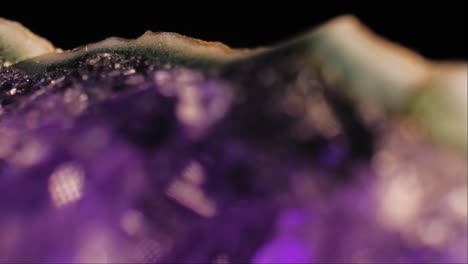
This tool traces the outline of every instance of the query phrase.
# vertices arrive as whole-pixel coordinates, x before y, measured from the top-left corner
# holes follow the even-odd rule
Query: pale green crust
[[[0,65],[4,64],[7,65],[13,64],[17,62],[44,54],[54,52],[54,47],[50,42],[36,35],[17,22],[13,22],[2,18],[0,18]]]
[[[32,73],[39,74],[44,72],[51,68],[57,67],[91,54],[107,52],[111,53],[114,52],[136,56],[141,56],[162,64],[180,65],[195,68],[217,67],[230,62],[239,58],[248,56],[255,51],[251,50],[234,50],[220,43],[214,42],[207,42],[186,37],[175,33],[161,32],[154,33],[148,31],[140,37],[134,40],[118,38],[109,38],[99,42],[80,47],[70,51],[66,51],[62,53],[54,53],[36,57],[32,59],[23,61],[15,65],[16,68]]]

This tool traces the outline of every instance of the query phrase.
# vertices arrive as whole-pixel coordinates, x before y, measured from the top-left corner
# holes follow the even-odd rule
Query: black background
[[[18,7],[0,8],[0,16],[20,22],[36,33],[50,40],[58,47],[69,49],[112,36],[135,38],[147,30],[176,32],[206,40],[221,41],[233,47],[253,47],[271,44],[294,36],[341,14],[354,14],[369,27],[380,35],[409,47],[427,57],[435,59],[467,59],[465,34],[466,8],[462,1],[426,1],[419,3],[386,1],[356,2],[351,3],[346,1],[326,2],[313,1],[300,5],[292,1],[275,4],[267,3],[259,7],[252,4],[221,1],[198,9],[186,5],[184,1],[177,2],[178,6],[169,7],[161,5],[157,2],[119,1],[99,7],[91,2],[71,1],[44,8],[43,4],[36,6],[26,3],[19,3]]]

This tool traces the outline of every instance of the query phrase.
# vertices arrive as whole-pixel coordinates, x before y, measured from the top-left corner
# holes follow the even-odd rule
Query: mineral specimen
[[[70,51],[61,52],[15,23],[0,19],[0,57],[4,65],[0,69],[0,262],[247,263],[327,263],[410,262],[459,263],[467,260],[466,63],[435,64],[373,35],[351,17],[341,17],[306,35],[277,47],[251,50],[233,50],[219,43],[208,43],[171,33],[147,33],[135,40],[109,39]]]

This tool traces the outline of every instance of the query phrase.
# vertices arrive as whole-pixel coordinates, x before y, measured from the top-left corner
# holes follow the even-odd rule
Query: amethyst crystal
[[[0,262],[238,263],[427,262],[447,263],[466,261],[466,165],[460,156],[442,151],[435,147],[410,124],[393,122],[386,116],[368,121],[355,101],[342,94],[339,85],[328,81],[321,69],[311,66],[298,45],[292,48],[256,55],[254,59],[241,59],[221,65],[181,60],[173,61],[144,52],[125,52],[119,49],[92,51],[51,66],[34,65],[34,61],[0,68]]]

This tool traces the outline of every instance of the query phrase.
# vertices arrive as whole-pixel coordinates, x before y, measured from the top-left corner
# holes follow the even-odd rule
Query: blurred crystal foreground
[[[467,263],[466,68],[466,63],[431,63],[408,51],[376,37],[351,17],[341,17],[304,36],[273,48],[236,51],[218,43],[208,43],[169,33],[148,33],[135,40],[110,39],[67,52],[62,52],[16,23],[0,19],[0,152],[0,262],[220,263],[417,263]]]

